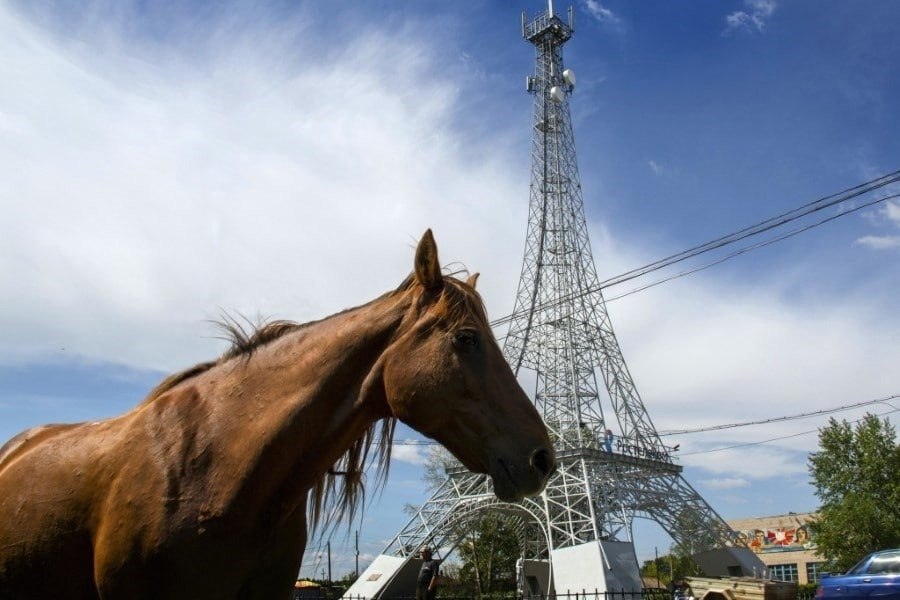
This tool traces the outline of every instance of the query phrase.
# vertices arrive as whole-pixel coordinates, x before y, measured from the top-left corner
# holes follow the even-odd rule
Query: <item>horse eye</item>
[[[453,343],[455,347],[461,350],[471,350],[477,347],[479,343],[479,337],[477,332],[473,330],[460,330],[454,334]]]

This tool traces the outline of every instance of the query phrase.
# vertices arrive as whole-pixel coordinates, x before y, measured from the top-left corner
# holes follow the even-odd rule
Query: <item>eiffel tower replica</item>
[[[574,32],[573,10],[569,8],[567,22],[554,14],[551,0],[547,11],[530,20],[522,13],[522,36],[536,48],[535,72],[526,78],[526,88],[533,98],[532,154],[529,216],[523,267],[503,351],[514,372],[531,371],[535,382],[534,401],[547,426],[557,453],[558,469],[541,495],[511,505],[495,498],[488,476],[471,473],[457,463],[447,468],[447,478],[347,593],[348,597],[389,598],[410,594],[418,567],[417,550],[426,545],[446,553],[455,548],[468,521],[487,511],[501,511],[514,525],[522,552],[519,577],[525,597],[589,590],[641,590],[631,524],[636,517],[655,520],[678,545],[692,553],[707,574],[763,575],[766,567],[749,549],[735,546],[736,534],[682,477],[682,467],[673,461],[673,449],[663,444],[639,395],[624,360],[605,305],[590,248],[568,101],[575,87],[575,75],[564,67],[562,49]],[[597,383],[597,370],[606,384],[603,397]]]

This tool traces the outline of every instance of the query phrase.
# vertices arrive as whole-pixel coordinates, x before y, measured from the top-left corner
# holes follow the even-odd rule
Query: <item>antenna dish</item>
[[[557,86],[553,86],[550,91],[550,96],[553,101],[557,103],[562,103],[565,99],[565,92],[561,87]]]
[[[570,69],[565,69],[562,74],[564,80],[569,86],[574,87],[576,82],[576,77],[574,72]]]

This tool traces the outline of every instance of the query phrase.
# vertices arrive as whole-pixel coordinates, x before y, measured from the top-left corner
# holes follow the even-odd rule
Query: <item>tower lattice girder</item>
[[[409,556],[424,544],[440,548],[456,546],[459,523],[483,510],[500,510],[517,516],[525,558],[546,559],[551,551],[601,540],[630,541],[633,518],[654,519],[678,544],[696,551],[733,545],[734,533],[682,476],[682,467],[672,462],[670,449],[663,445],[641,399],[624,360],[601,292],[589,242],[568,100],[574,88],[573,77],[564,70],[562,47],[574,34],[571,8],[568,23],[547,12],[527,22],[523,14],[523,35],[536,49],[535,71],[526,81],[533,98],[532,152],[529,215],[521,275],[503,352],[514,371],[531,370],[537,375],[533,399],[551,434],[559,463],[543,494],[514,505],[500,503],[493,495],[489,479],[458,466],[450,469],[446,480],[384,551],[386,555]],[[603,437],[607,428],[618,430],[612,453],[606,450]],[[603,398],[597,383],[598,370],[605,385]],[[611,418],[605,418],[604,402]]]

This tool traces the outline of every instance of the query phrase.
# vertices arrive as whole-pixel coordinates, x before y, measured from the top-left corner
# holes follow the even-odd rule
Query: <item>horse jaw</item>
[[[506,502],[516,502],[524,498],[525,496],[513,480],[513,478],[505,464],[501,459],[492,459],[489,474],[493,484],[494,493],[499,500]]]
[[[493,483],[494,493],[503,502],[516,502],[526,497],[538,495],[543,491],[549,478],[549,473],[538,472],[529,465],[518,466],[514,463],[505,461],[498,456],[494,456],[490,460],[488,473]]]

